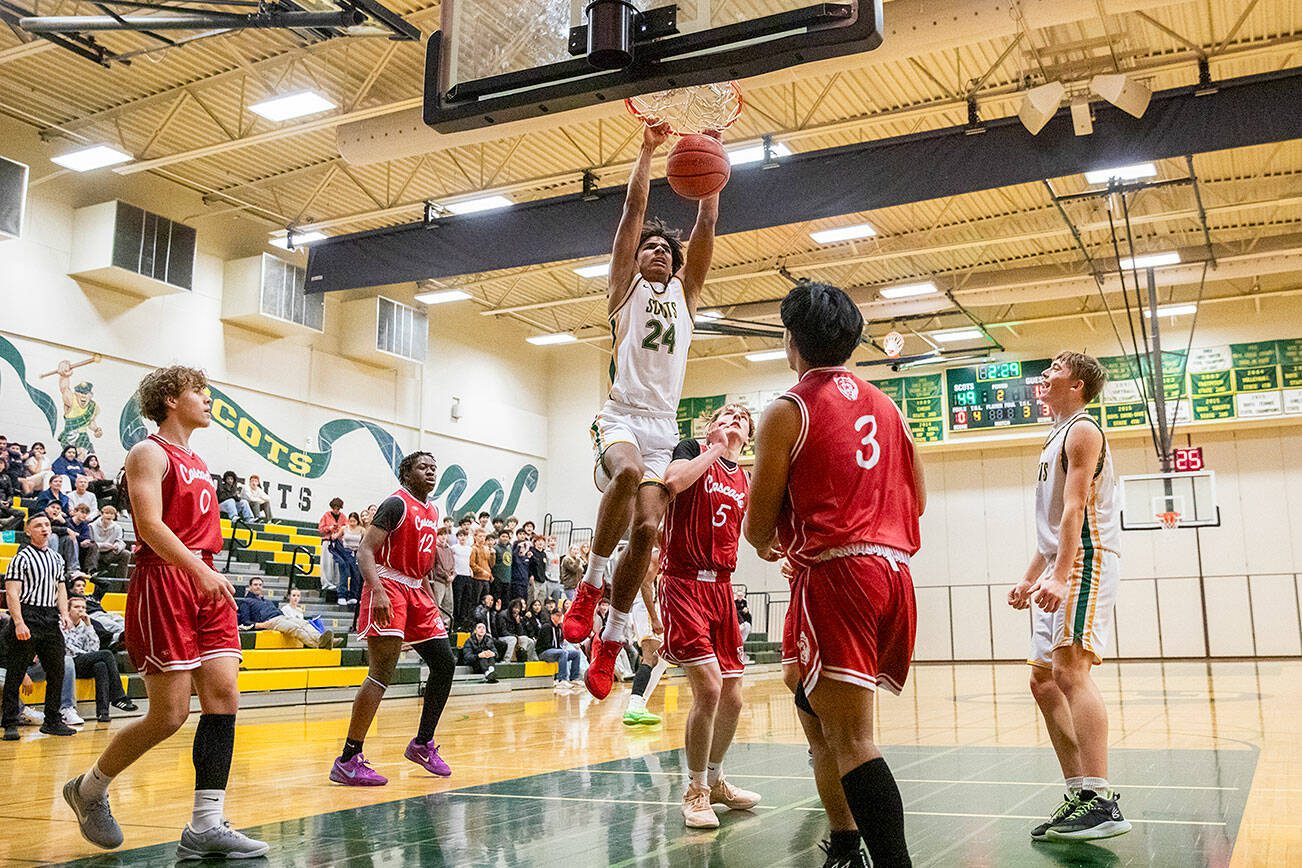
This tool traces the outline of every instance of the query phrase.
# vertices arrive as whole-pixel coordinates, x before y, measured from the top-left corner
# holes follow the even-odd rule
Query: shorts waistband
[[[909,566],[911,556],[904,552],[891,547],[875,543],[862,542],[843,546],[834,547],[821,552],[815,557],[815,562],[823,562],[843,557],[869,556],[874,555],[882,557],[890,563],[893,570],[898,571],[899,565]]]
[[[667,577],[685,581],[695,581],[713,583],[731,583],[732,571],[700,570],[694,573],[665,573]]]
[[[161,566],[175,566],[151,550],[141,549],[135,553],[134,562],[138,565]],[[204,550],[189,549],[191,553],[200,558],[209,568],[214,566],[214,553]]]
[[[609,398],[603,406],[601,413],[608,409],[620,414],[638,416],[649,418],[677,421],[677,410],[662,411],[628,405]]]
[[[414,578],[385,566],[380,564],[376,564],[376,570],[377,574],[381,579],[385,579],[393,581],[415,588],[419,588],[423,585],[422,580]]]

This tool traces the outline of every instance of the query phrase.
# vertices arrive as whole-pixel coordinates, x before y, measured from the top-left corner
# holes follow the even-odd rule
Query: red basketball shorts
[[[146,562],[135,565],[128,585],[125,618],[125,644],[130,658],[137,671],[145,675],[196,669],[206,660],[222,657],[242,659],[236,609],[223,598],[216,600],[200,596],[196,591],[192,577],[179,567],[159,562]]]
[[[741,659],[743,647],[732,585],[726,581],[703,581],[666,576],[661,579],[659,599],[660,612],[665,628],[665,641],[660,653],[669,661],[683,667],[687,667],[717,662],[723,677],[740,677],[745,670]]]
[[[840,557],[797,571],[788,621],[792,623],[797,658],[806,694],[812,694],[820,678],[842,681],[875,690],[879,685],[898,695],[907,677],[915,638],[916,618],[914,591],[908,567],[877,555]]]
[[[793,600],[789,604],[783,624],[781,655],[781,662],[784,666],[790,664],[798,663],[798,655],[795,616],[796,608]]]
[[[388,636],[402,638],[406,643],[418,644],[427,640],[446,637],[447,633],[436,602],[422,587],[415,587],[387,578],[381,578],[380,582],[389,600],[391,611],[388,623],[384,625],[377,624],[372,614],[371,593],[369,585],[364,585],[360,598],[357,628],[359,638]]]

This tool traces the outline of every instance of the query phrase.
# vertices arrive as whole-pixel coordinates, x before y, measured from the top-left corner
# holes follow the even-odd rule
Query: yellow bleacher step
[[[243,652],[242,669],[249,670],[291,669],[318,667],[339,667],[342,653],[336,649],[314,649],[302,648],[279,650],[247,650]]]
[[[267,523],[264,527],[265,532],[283,535],[292,535],[300,530],[294,526],[272,523]]]
[[[305,647],[299,640],[291,636],[271,630],[257,631],[255,638],[255,649],[260,650],[285,649],[299,649]]]
[[[526,677],[550,675],[553,676],[557,673],[558,664],[554,662],[540,661],[526,661],[524,673]]]
[[[0,557],[11,558],[16,554],[19,547],[17,543],[0,543]]]
[[[78,702],[85,701],[93,701],[95,697],[95,682],[93,678],[75,679],[75,695]],[[19,695],[21,700],[26,705],[38,707],[44,702],[46,682],[38,682],[33,684],[34,690],[30,696]],[[123,691],[127,689],[127,676],[121,676]]]
[[[256,539],[246,547],[249,551],[275,552],[283,552],[283,544],[277,541]]]
[[[309,669],[275,669],[272,670],[240,671],[238,675],[238,688],[240,692],[305,689],[307,685]]]
[[[363,666],[354,666],[307,670],[308,688],[339,687],[359,686],[367,676],[368,668]]]
[[[123,592],[105,593],[101,599],[101,604],[105,611],[121,613],[125,612],[127,594]]]

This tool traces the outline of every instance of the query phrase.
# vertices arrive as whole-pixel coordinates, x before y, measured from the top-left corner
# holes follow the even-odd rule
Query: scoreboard
[[[1026,361],[1004,361],[974,366],[953,368],[946,371],[946,382],[949,401],[949,429],[956,431],[1039,424],[1051,421],[1050,411],[1042,399],[1044,387],[1041,383],[1042,374],[1050,365],[1049,359]]]

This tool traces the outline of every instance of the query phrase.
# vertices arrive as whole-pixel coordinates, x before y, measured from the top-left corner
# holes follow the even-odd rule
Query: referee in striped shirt
[[[74,735],[75,730],[63,723],[60,714],[60,685],[63,680],[65,649],[62,627],[69,624],[67,591],[64,582],[66,566],[62,557],[47,544],[51,534],[51,523],[44,513],[34,512],[27,517],[26,532],[30,542],[11,559],[5,579],[6,596],[11,619],[5,623],[0,643],[6,649],[5,660],[6,676],[3,693],[3,727],[5,741],[18,739],[19,693],[23,675],[36,657],[46,673],[45,720],[40,731],[50,735]]]

